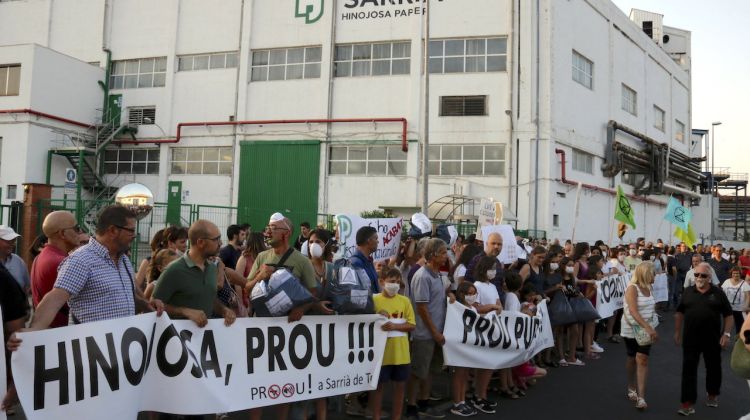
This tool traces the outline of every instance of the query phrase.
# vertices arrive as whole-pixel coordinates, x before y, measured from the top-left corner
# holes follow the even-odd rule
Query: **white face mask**
[[[324,250],[322,246],[320,244],[316,243],[312,243],[309,247],[310,256],[314,258],[318,258],[322,257]]]
[[[570,274],[573,274],[574,272],[574,267],[566,267],[566,272]]]
[[[629,249],[629,255],[631,256],[635,256],[637,253],[638,252],[634,249]]]
[[[394,296],[398,293],[400,289],[400,285],[397,283],[385,283],[383,289],[385,293],[389,296]]]
[[[486,273],[487,277],[489,280],[494,279],[497,273],[497,270],[488,270]]]
[[[477,294],[472,294],[474,295],[467,295],[465,296],[465,300],[468,305],[472,305],[475,303],[476,303],[477,298]]]
[[[560,264],[552,262],[554,263],[550,263],[550,270],[554,271],[558,270]]]

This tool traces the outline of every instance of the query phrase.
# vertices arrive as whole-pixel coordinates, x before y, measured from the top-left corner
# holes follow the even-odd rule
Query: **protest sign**
[[[596,308],[601,318],[604,319],[611,317],[615,311],[623,308],[625,289],[632,276],[628,273],[610,275],[597,282],[597,291]]]
[[[510,264],[516,261],[523,254],[523,249],[517,245],[515,235],[512,226],[508,225],[490,225],[488,226],[482,226],[481,231],[483,241],[487,242],[487,239],[491,233],[498,233],[502,236],[503,244],[498,260],[504,264]]]
[[[669,300],[668,295],[668,279],[666,273],[662,273],[655,276],[652,293],[656,302],[664,302]]]
[[[446,364],[450,366],[489,369],[498,369],[515,367],[529,360],[540,351],[553,346],[553,337],[547,309],[546,302],[542,301],[537,307],[537,315],[533,317],[516,311],[504,311],[500,314],[492,312],[483,316],[459,303],[448,304],[444,331],[445,343],[443,350]]]
[[[336,258],[349,258],[357,251],[356,234],[359,229],[365,226],[371,226],[377,229],[379,240],[378,249],[371,255],[375,261],[387,259],[397,255],[399,250],[403,220],[402,218],[383,218],[365,219],[358,216],[348,215],[336,215],[338,225],[339,237],[339,252]]]
[[[223,326],[223,320],[210,320],[206,328],[199,328],[191,321],[172,321],[165,315],[146,314],[127,318],[20,334],[24,344],[12,355],[12,366],[19,396],[28,419],[77,418],[84,412],[88,418],[135,419],[139,411],[154,411],[184,415],[236,411],[277,404],[370,390],[376,388],[387,334],[381,328],[386,319],[377,315],[338,316],[306,316],[300,322],[288,323],[286,318],[241,318],[230,327]]]

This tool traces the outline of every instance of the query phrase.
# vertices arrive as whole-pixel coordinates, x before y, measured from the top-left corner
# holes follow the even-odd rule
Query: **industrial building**
[[[660,223],[669,194],[696,205],[701,196],[700,145],[691,134],[691,72],[690,31],[664,26],[660,14],[634,10],[629,17],[608,0],[432,0],[427,26],[425,1],[271,0],[21,0],[0,2],[0,120],[2,203],[20,200],[23,183],[64,184],[66,168],[78,168],[78,189],[66,198],[108,199],[117,187],[135,181],[150,187],[158,201],[167,201],[170,191],[185,203],[236,207],[236,217],[260,227],[273,211],[287,212],[295,222],[316,219],[317,215],[380,209],[407,216],[420,209],[423,199],[422,152],[428,124],[428,203],[453,195],[460,204],[465,197],[493,198],[517,218],[516,227],[552,238],[584,240],[611,239],[616,229],[613,188],[621,184],[629,195],[638,225],[627,237],[671,238],[671,225]],[[475,211],[459,204],[444,218],[455,221],[467,220]],[[61,199],[66,189],[54,187],[51,197]]]

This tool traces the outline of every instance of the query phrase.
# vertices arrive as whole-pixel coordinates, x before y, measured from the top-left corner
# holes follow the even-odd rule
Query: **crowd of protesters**
[[[356,249],[345,264],[365,273],[367,291],[373,303],[372,312],[388,318],[382,329],[401,333],[387,339],[378,386],[373,392],[346,396],[347,415],[378,418],[442,418],[449,412],[460,417],[498,412],[498,398],[522,399],[536,382],[561,368],[584,369],[605,351],[605,346],[623,342],[626,349],[627,396],[638,409],[645,410],[649,350],[658,339],[659,309],[675,309],[674,341],[684,349],[680,414],[689,415],[696,411],[698,358],[703,355],[706,368],[706,406],[717,407],[721,383],[720,349],[729,345],[733,330],[738,335],[750,308],[750,251],[725,250],[721,245],[691,249],[682,242],[675,247],[640,239],[633,243],[610,247],[601,240],[593,244],[515,238],[522,257],[507,265],[499,261],[504,237],[494,232],[483,238],[412,229],[402,242],[397,257],[375,262],[371,256],[378,248],[379,238],[376,228],[365,227],[356,232]],[[253,305],[253,297],[283,268],[312,298],[287,312],[287,322],[296,322],[307,314],[337,315],[326,291],[342,263],[335,260],[337,249],[336,233],[304,222],[297,226],[281,213],[275,213],[261,232],[254,232],[249,225],[230,225],[225,232],[228,243],[222,247],[222,232],[211,221],[199,220],[188,228],[172,226],[156,232],[151,241],[151,255],[135,270],[128,255],[137,222],[135,214],[123,206],[112,206],[101,212],[93,238],[86,237],[70,212],[58,211],[48,214],[43,223],[44,240],[35,241],[31,271],[12,250],[18,233],[0,225],[0,295],[8,351],[16,351],[22,344],[15,331],[29,331],[124,317],[153,310],[204,327],[210,318],[221,318],[230,326],[237,317],[269,316]],[[481,315],[511,311],[534,316],[542,300],[547,300],[555,344],[519,366],[497,370],[444,366],[441,350],[447,303],[457,303]],[[595,311],[597,283],[608,275],[630,273],[623,309],[601,321]],[[329,400],[319,400],[268,407],[279,418],[326,418]],[[450,375],[452,405],[444,411],[435,402],[442,398],[431,389],[434,375]],[[656,275],[665,273],[669,280],[668,302],[656,304],[651,287]],[[18,400],[9,374],[9,390],[1,405],[9,414]],[[384,384],[392,383],[391,413],[383,409]],[[262,408],[250,410],[251,419],[261,418]],[[165,419],[178,417],[168,414],[152,414]]]

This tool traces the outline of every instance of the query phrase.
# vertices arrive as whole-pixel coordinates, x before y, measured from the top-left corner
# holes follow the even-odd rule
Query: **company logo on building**
[[[317,22],[322,16],[324,12],[324,0],[295,0],[296,3],[295,8],[295,17],[305,17],[305,24],[311,24]]]

